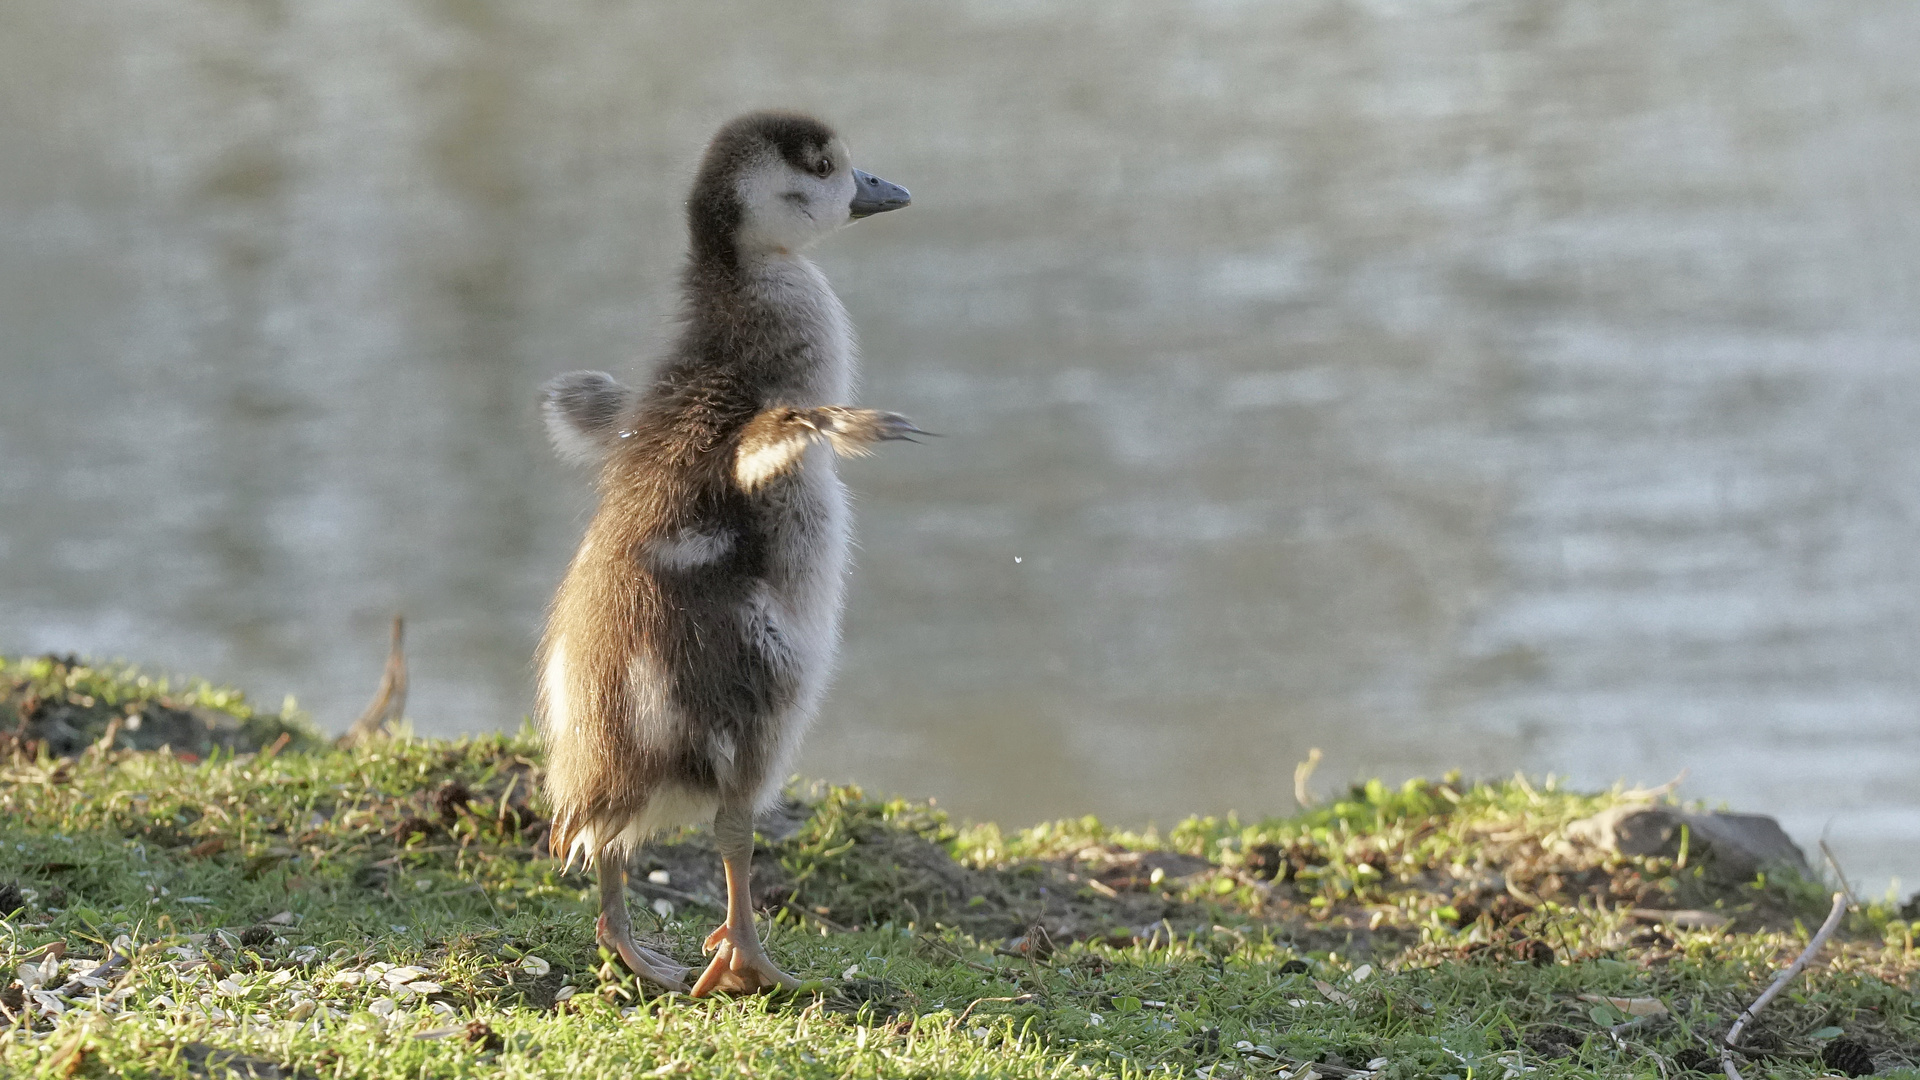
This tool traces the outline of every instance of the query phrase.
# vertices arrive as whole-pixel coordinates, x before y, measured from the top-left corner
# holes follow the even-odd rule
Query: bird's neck
[[[845,310],[824,274],[802,253],[791,251],[742,252],[733,266],[705,265],[697,259],[689,266],[686,301],[696,334],[720,348],[706,354],[762,388],[767,402],[807,405],[840,403],[849,399],[853,380],[853,347]]]

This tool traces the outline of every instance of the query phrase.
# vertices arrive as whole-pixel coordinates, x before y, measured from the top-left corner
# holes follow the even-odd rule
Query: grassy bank
[[[784,998],[707,1001],[648,994],[592,945],[592,883],[544,856],[537,748],[525,734],[446,741],[394,739],[352,752],[328,749],[293,716],[258,713],[232,692],[39,659],[0,666],[0,896],[0,961],[16,976],[0,995],[0,1075],[181,1076],[1240,1076],[1417,1077],[1680,1076],[1708,1072],[1716,1041],[1825,911],[1825,887],[1787,875],[1730,879],[1697,854],[1617,855],[1569,826],[1648,793],[1578,793],[1524,780],[1367,785],[1300,816],[1252,821],[1193,818],[1162,834],[1116,831],[1088,818],[1013,831],[954,823],[926,805],[870,798],[853,788],[809,787],[763,824],[757,897],[770,925],[770,953],[810,986]],[[1760,1019],[1747,1076],[1795,1077],[1866,1068],[1920,1076],[1920,962],[1899,911],[1869,904],[1852,916],[1839,944]],[[696,832],[651,847],[638,867],[635,903],[652,943],[691,962],[719,912],[718,858]]]

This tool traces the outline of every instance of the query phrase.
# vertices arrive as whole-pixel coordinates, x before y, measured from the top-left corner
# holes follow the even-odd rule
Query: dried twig
[[[1003,974],[1001,969],[978,963],[967,959],[958,949],[948,942],[923,934],[917,938],[918,943],[945,956],[950,962],[963,966],[994,978],[1000,978]],[[850,932],[852,928],[832,926],[838,932]],[[801,910],[789,904],[789,909],[797,911]]]
[[[408,673],[403,644],[403,618],[397,614],[392,621],[389,653],[385,669],[375,696],[365,711],[336,742],[341,747],[352,747],[383,733],[390,722],[399,720],[404,712],[408,683]]]
[[[1723,1041],[1721,1061],[1724,1070],[1730,1080],[1744,1080],[1733,1061],[1738,1039],[1746,1027],[1772,999],[1778,995],[1809,963],[1835,931],[1848,908],[1847,897],[1844,892],[1835,892],[1833,899],[1833,906],[1827,918],[1805,948],[1787,969],[1783,971],[1760,997],[1740,1014]]]
[[[111,719],[102,736],[89,748],[90,752],[98,754],[105,754],[111,751],[115,742],[123,729],[125,717],[117,715]]]
[[[1301,807],[1310,809],[1314,803],[1307,786],[1310,778],[1323,756],[1319,747],[1310,748],[1307,759],[1297,764],[1294,777],[1294,792],[1296,800]]]
[[[283,731],[274,741],[259,753],[258,758],[260,762],[269,761],[291,743],[292,733]]]
[[[1845,873],[1825,838],[1819,840],[1818,845],[1825,859],[1838,880],[1842,891],[1846,896],[1850,906],[1858,906],[1858,900]]]
[[[782,908],[802,922],[810,921],[834,933],[854,933],[857,928],[839,923],[818,913],[812,909],[804,908],[789,900],[782,903]]]
[[[1644,801],[1651,802],[1667,796],[1677,789],[1688,775],[1689,770],[1683,767],[1678,774],[1667,782],[1654,788],[1637,788],[1621,792],[1621,798],[1626,801],[1640,802]]]
[[[628,883],[630,889],[644,896],[652,894],[666,899],[722,912],[726,910],[725,903],[718,899],[656,883],[639,876],[630,876]]]

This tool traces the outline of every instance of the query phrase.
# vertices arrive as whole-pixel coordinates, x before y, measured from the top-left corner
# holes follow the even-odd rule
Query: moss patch
[[[312,749],[321,743],[316,731],[289,708],[278,715],[255,709],[239,691],[196,680],[170,681],[124,665],[94,665],[70,656],[46,656],[18,659],[0,658],[0,739],[8,750],[31,758],[43,753],[55,757],[72,756],[103,740],[115,748],[170,751],[190,760],[200,760],[219,750],[229,753],[256,751],[284,737],[294,749]]]

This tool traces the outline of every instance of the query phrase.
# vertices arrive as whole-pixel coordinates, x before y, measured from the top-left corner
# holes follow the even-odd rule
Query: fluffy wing
[[[633,392],[604,372],[578,371],[558,376],[542,386],[542,411],[549,437],[561,458],[577,464],[598,464],[618,437],[619,424],[633,400]]]

